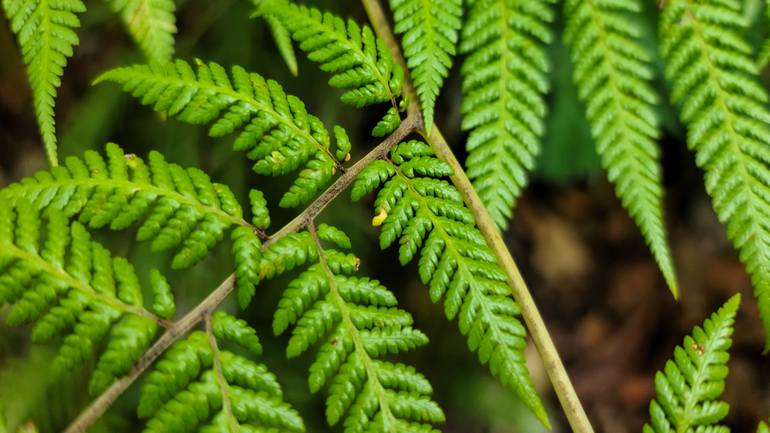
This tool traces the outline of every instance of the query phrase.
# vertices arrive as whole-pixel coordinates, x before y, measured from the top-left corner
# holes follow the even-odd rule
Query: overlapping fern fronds
[[[435,103],[443,84],[449,73],[456,50],[458,39],[458,33],[462,25],[462,0],[389,0],[395,24],[394,31],[403,35],[402,43],[406,59],[422,109],[425,125],[428,132],[433,123]]]
[[[727,227],[727,234],[740,253],[740,258],[750,272],[769,348],[770,344],[770,114],[767,107],[768,95],[759,82],[751,47],[742,37],[744,22],[740,2],[731,0],[713,1],[667,0],[659,23],[662,51],[666,61],[666,74],[672,85],[672,100],[680,105],[682,121],[688,126],[688,145],[695,152],[697,165],[705,170],[705,184],[718,217]]]
[[[233,246],[237,269],[239,293],[242,302],[247,303],[254,286],[258,281],[256,269],[261,245],[256,230],[266,228],[269,222],[266,205],[261,193],[255,190],[251,192],[253,226],[243,219],[241,207],[227,186],[212,182],[203,171],[193,168],[186,169],[166,161],[159,152],[151,152],[147,162],[135,155],[126,153],[117,145],[109,143],[106,147],[106,158],[94,151],[87,151],[83,158],[69,157],[62,166],[43,171],[0,190],[0,201],[5,206],[13,207],[29,202],[38,214],[50,209],[59,209],[68,217],[77,216],[81,223],[91,228],[109,227],[114,230],[120,230],[142,221],[137,234],[138,240],[151,241],[153,249],[160,251],[181,247],[172,260],[173,268],[187,268],[201,258],[232,228]]]
[[[691,336],[685,337],[683,344],[675,348],[673,359],[668,361],[663,371],[657,373],[655,380],[656,388],[656,399],[650,403],[651,422],[642,429],[644,433],[710,432],[717,433],[728,433],[730,429],[719,424],[729,411],[729,404],[718,399],[724,390],[724,381],[728,373],[729,348],[732,342],[733,324],[740,302],[740,296],[736,295],[704,322],[703,327],[695,327]]]
[[[551,39],[549,24],[553,17],[552,0],[473,0],[470,4],[467,17],[462,32],[460,51],[467,56],[461,70],[463,77],[462,129],[470,131],[466,147],[469,153],[466,163],[467,173],[488,211],[498,227],[502,229],[507,227],[516,201],[533,167],[540,148],[540,139],[543,133],[546,110],[544,95],[549,88],[547,74],[549,66],[544,47]]]
[[[327,385],[326,416],[330,426],[344,420],[345,433],[379,432],[388,433],[411,432],[432,432],[431,423],[444,422],[444,413],[430,397],[432,389],[426,378],[412,367],[380,359],[383,355],[397,354],[427,343],[427,336],[412,327],[412,315],[398,308],[395,296],[377,281],[352,275],[359,269],[359,258],[337,249],[350,249],[350,240],[341,230],[321,224],[317,229],[291,234],[270,245],[264,255],[261,272],[264,277],[271,277],[304,265],[309,265],[285,290],[274,317],[273,328],[278,335],[293,327],[287,350],[287,357],[296,357],[317,343],[324,342],[310,368],[309,385],[314,394]],[[322,243],[328,243],[335,248],[326,247]]]
[[[126,373],[145,352],[154,338],[162,321],[159,316],[170,318],[175,312],[173,298],[167,283],[158,272],[151,275],[154,302],[150,310],[144,306],[143,291],[134,268],[125,259],[113,256],[100,244],[91,240],[86,228],[78,222],[70,223],[61,211],[52,208],[40,215],[30,203],[18,203],[14,208],[0,199],[0,304],[13,304],[6,319],[11,325],[35,322],[32,334],[33,340],[43,342],[62,335],[63,340],[56,356],[51,363],[52,374],[59,377],[88,362],[96,353],[98,347],[104,345],[91,378],[89,388],[91,394],[98,394],[119,377]]]
[[[87,9],[81,0],[2,0],[2,5],[6,15],[10,21],[10,26],[17,39],[31,88],[36,117],[49,162],[54,166],[58,164],[57,145],[54,110],[56,96],[67,61],[73,54],[73,49],[79,42],[76,30],[80,25],[78,15]]]
[[[265,16],[275,16],[292,34],[293,39],[299,43],[300,49],[308,53],[308,57],[311,61],[319,63],[322,70],[332,74],[329,84],[333,87],[345,90],[341,97],[342,102],[359,108],[377,103],[390,102],[395,110],[400,107],[397,100],[401,93],[404,76],[403,70],[395,63],[389,50],[368,25],[360,26],[353,20],[344,20],[328,12],[322,12],[317,9],[299,5],[287,0],[265,0],[256,13]]]
[[[422,281],[429,286],[431,299],[435,302],[445,297],[445,311],[448,319],[458,318],[460,330],[468,339],[469,349],[477,351],[481,363],[489,363],[490,370],[529,407],[544,424],[548,425],[547,415],[533,384],[525,363],[523,351],[526,345],[526,331],[519,319],[519,307],[512,298],[505,274],[498,264],[495,255],[487,245],[483,236],[477,228],[472,214],[465,206],[459,192],[443,178],[452,174],[451,168],[444,162],[436,158],[428,145],[419,141],[409,141],[398,145],[392,150],[390,160],[377,160],[361,172],[353,186],[352,196],[355,201],[378,188],[373,225],[381,225],[380,246],[385,248],[397,242],[399,246],[399,257],[402,264],[410,263],[420,251],[419,271]]]
[[[662,175],[659,163],[660,153],[656,142],[660,134],[655,109],[657,97],[650,83],[653,73],[650,65],[651,57],[639,41],[642,32],[636,15],[641,11],[641,4],[636,0],[622,0],[610,2],[591,0],[568,0],[565,4],[567,26],[564,34],[574,66],[574,77],[581,98],[585,103],[597,150],[611,182],[615,185],[617,194],[641,230],[672,292],[678,297],[678,287],[667,240],[662,208]]]
[[[243,432],[301,432],[305,430],[303,421],[295,410],[283,400],[281,388],[275,377],[267,368],[236,352],[221,348],[221,344],[230,344],[246,350],[252,356],[261,354],[262,348],[255,331],[245,322],[219,310],[207,321],[206,332],[194,331],[187,338],[176,343],[166,352],[150,373],[142,389],[138,411],[140,417],[149,419],[144,433]]]
[[[180,59],[174,62],[160,65],[139,65],[117,68],[103,74],[96,82],[111,81],[119,84],[142,103],[187,123],[200,124],[214,122],[209,132],[214,137],[224,136],[242,128],[233,147],[248,152],[247,156],[256,162],[253,167],[256,173],[273,176],[284,175],[300,170],[297,178],[279,202],[282,207],[293,207],[305,203],[329,183],[336,172],[342,168],[340,162],[348,158],[350,143],[344,128],[335,126],[333,132],[336,139],[336,150],[332,150],[329,132],[320,120],[308,112],[300,99],[287,94],[277,82],[265,79],[256,73],[250,73],[237,66],[233,67],[230,74],[220,65],[198,61],[195,68]]]
[[[177,30],[175,22],[175,0],[109,0],[109,4],[115,12],[119,14],[129,33],[150,62],[166,62],[170,60],[174,52],[174,35]]]

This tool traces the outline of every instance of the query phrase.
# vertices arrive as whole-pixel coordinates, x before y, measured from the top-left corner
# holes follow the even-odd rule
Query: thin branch
[[[523,317],[542,360],[547,373],[570,425],[575,433],[593,433],[593,429],[571,382],[541,315],[525,282],[500,233],[480,199],[464,170],[435,123],[430,135],[426,137],[424,131],[420,131],[438,157],[448,163],[452,168],[454,173],[451,177],[452,182],[459,190],[465,203],[474,215],[479,229],[496,255],[508,278],[508,283],[515,299],[521,307]],[[399,64],[406,65],[380,2],[376,0],[362,0],[370,20],[377,34],[391,49],[394,57]],[[410,105],[418,104],[413,89],[407,79],[405,87],[410,94]]]
[[[129,373],[117,380],[84,410],[70,426],[63,433],[84,433],[138,377],[167,349],[182,336],[186,334],[209,314],[232,292],[235,282],[235,275],[231,274],[204,301],[178,321],[169,326],[167,330],[136,363]],[[419,115],[411,107],[408,116],[395,131],[347,170],[312,203],[300,214],[264,242],[263,248],[288,234],[302,230],[328,206],[336,197],[350,186],[360,172],[374,160],[384,158],[390,150],[394,146],[415,130],[420,123]]]

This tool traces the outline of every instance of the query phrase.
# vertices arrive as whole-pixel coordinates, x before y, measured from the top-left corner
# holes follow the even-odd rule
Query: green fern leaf
[[[757,433],[770,433],[770,426],[768,426],[768,424],[763,421],[764,422],[760,422],[757,429]]]
[[[553,15],[551,0],[472,0],[463,30],[460,51],[467,55],[461,70],[463,77],[462,129],[470,131],[466,147],[469,154],[466,161],[467,173],[480,197],[497,226],[504,230],[512,216],[512,210],[540,151],[540,138],[543,134],[546,111],[544,96],[548,89],[547,73],[549,66],[543,45],[551,40],[549,25]]]
[[[84,226],[76,222],[70,224],[63,213],[55,209],[46,210],[42,219],[31,204],[19,202],[15,208],[0,200],[0,305],[6,303],[13,304],[6,318],[11,325],[36,322],[31,337],[38,342],[48,341],[57,336],[64,336],[61,346],[50,366],[54,377],[60,377],[90,360],[105,339],[107,343],[98,360],[90,381],[89,391],[96,396],[116,379],[129,371],[133,365],[146,351],[156,334],[161,320],[143,306],[143,292],[134,269],[125,259],[113,257],[102,245],[91,240]],[[158,274],[154,274],[153,284],[165,286],[159,289],[153,288],[153,294],[167,289],[167,282]],[[163,299],[156,299],[156,303],[167,305],[166,309],[173,309],[173,299],[168,291]]]
[[[497,263],[495,256],[476,227],[472,213],[465,207],[461,196],[454,186],[440,178],[453,174],[449,165],[436,158],[428,145],[419,141],[409,141],[398,145],[392,150],[390,160],[375,161],[362,171],[353,186],[353,198],[358,199],[375,189],[380,188],[375,203],[374,225],[382,225],[380,244],[383,249],[398,242],[400,262],[407,265],[420,252],[419,271],[422,281],[429,286],[431,299],[436,302],[443,297],[445,301],[445,312],[449,319],[458,318],[460,330],[468,339],[469,349],[477,351],[481,363],[489,363],[490,370],[529,407],[545,425],[549,425],[545,410],[535,389],[525,363],[523,351],[526,346],[526,332],[519,320],[519,307],[512,298],[505,274]]]
[[[770,112],[767,107],[768,95],[759,83],[750,45],[742,39],[744,22],[740,2],[731,0],[717,1],[669,0],[666,4],[661,17],[660,34],[663,54],[666,60],[666,75],[672,83],[672,100],[681,106],[681,118],[688,128],[688,146],[695,151],[697,165],[705,170],[705,184],[718,217],[727,227],[727,232],[751,276],[767,340],[766,348],[770,348],[770,223]]]
[[[152,241],[153,250],[162,251],[182,246],[173,259],[172,266],[177,269],[189,267],[204,256],[224,235],[229,227],[240,227],[255,230],[243,219],[241,208],[229,188],[224,185],[212,182],[206,174],[195,168],[185,169],[167,161],[157,152],[150,152],[148,163],[133,154],[127,154],[117,145],[109,143],[106,147],[106,160],[96,152],[88,151],[83,158],[68,157],[63,166],[40,172],[0,191],[0,200],[13,205],[18,202],[29,201],[39,210],[51,208],[61,209],[67,216],[78,216],[80,222],[94,229],[109,227],[114,230],[124,229],[139,221],[144,221],[136,234],[139,241]],[[263,207],[263,215],[268,211]]]
[[[404,76],[400,67],[394,63],[391,53],[382,41],[376,38],[370,26],[361,27],[352,20],[345,21],[327,12],[323,13],[316,9],[298,5],[285,0],[266,0],[257,11],[260,16],[274,16],[290,31],[294,40],[298,42],[301,50],[307,52],[310,60],[321,64],[321,70],[332,74],[329,84],[333,87],[346,90],[341,97],[342,102],[359,108],[369,105],[391,101],[392,107],[398,107],[397,100],[401,93]]]
[[[149,375],[142,389],[138,411],[140,417],[149,418],[145,433],[232,432],[304,432],[304,423],[295,410],[283,401],[282,390],[275,377],[266,367],[236,353],[219,347],[223,342],[244,348],[256,355],[261,354],[261,346],[254,330],[243,321],[220,311],[215,313],[205,332],[195,331],[185,339],[174,344],[163,356]]]
[[[248,157],[256,161],[253,170],[259,174],[272,176],[283,175],[300,170],[298,177],[280,201],[281,207],[294,207],[307,202],[329,183],[341,165],[331,149],[329,132],[320,120],[307,112],[304,105],[298,98],[286,94],[279,84],[238,67],[233,67],[230,75],[219,64],[198,62],[195,70],[181,59],[172,63],[161,65],[138,65],[114,69],[103,74],[96,82],[111,81],[122,85],[125,91],[140,99],[142,104],[153,105],[155,110],[175,117],[184,122],[196,124],[214,122],[209,135],[216,137],[223,136],[242,128],[234,147],[248,152]],[[349,146],[349,142],[338,143],[338,147]]]
[[[650,83],[653,74],[650,65],[650,56],[640,44],[641,28],[632,15],[640,12],[642,6],[635,0],[622,0],[610,2],[591,0],[568,0],[565,5],[567,21],[565,36],[574,65],[574,77],[581,99],[585,102],[597,150],[611,182],[615,184],[617,194],[641,230],[674,296],[678,297],[678,287],[667,239],[662,208],[662,180],[657,143],[659,128],[654,107],[658,99]]]
[[[740,295],[735,295],[727,303],[704,322],[703,327],[695,327],[691,336],[686,336],[682,345],[675,348],[673,360],[667,362],[664,370],[656,375],[656,399],[651,402],[650,407],[651,422],[644,427],[643,433],[713,432],[711,433],[730,433],[728,428],[718,424],[727,414],[729,410],[728,403],[718,400],[724,389],[724,381],[728,371],[727,363],[729,358],[734,319],[740,303]]]
[[[306,264],[310,265],[286,288],[274,317],[273,328],[278,335],[293,327],[286,354],[294,358],[319,342],[323,342],[310,369],[309,386],[313,393],[328,385],[326,408],[327,420],[331,426],[343,420],[345,433],[378,432],[435,432],[430,424],[444,421],[443,411],[429,398],[433,390],[425,377],[407,365],[377,359],[388,354],[395,354],[426,344],[427,336],[410,326],[413,322],[410,314],[398,308],[395,296],[377,281],[354,276],[359,266],[359,259],[354,255],[323,246],[322,241],[343,249],[350,248],[350,240],[341,230],[321,224],[317,230],[292,234],[270,245],[262,260],[263,272],[272,276]]]
[[[61,77],[68,60],[73,55],[73,47],[80,43],[75,30],[81,25],[77,15],[87,9],[81,0],[2,0],[2,5],[9,20],[12,32],[16,35],[31,87],[36,116],[49,162],[54,166],[58,165],[57,144],[54,109],[57,90],[61,83]]]
[[[390,0],[395,26],[394,31],[403,35],[402,46],[421,105],[426,128],[429,132],[433,123],[435,102],[442,86],[449,73],[456,50],[459,29],[461,28],[462,0]]]
[[[174,54],[174,35],[177,30],[175,22],[175,0],[109,0],[110,6],[120,17],[130,34],[149,61],[154,62],[168,62]]]
[[[757,66],[761,69],[767,66],[770,61],[770,35],[765,40],[762,47],[757,60]],[[766,19],[770,21],[770,0],[765,0],[765,11]]]
[[[298,74],[298,68],[296,56],[292,44],[291,34],[281,22],[275,17],[271,15],[263,16],[269,27],[275,43],[279,52],[290,71],[292,75],[297,76]],[[264,0],[250,0],[253,5],[258,9]]]

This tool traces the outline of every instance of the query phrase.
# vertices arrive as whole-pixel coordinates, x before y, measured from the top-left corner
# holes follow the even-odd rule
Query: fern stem
[[[223,373],[222,367],[221,354],[212,329],[212,320],[211,315],[212,311],[208,310],[204,315],[203,319],[205,324],[205,328],[208,344],[212,353],[213,368],[217,384],[220,390],[222,397],[222,411],[225,417],[230,433],[239,433],[238,423],[233,414],[230,396],[229,387]]]
[[[522,315],[548,375],[570,425],[575,433],[593,433],[592,427],[551,338],[544,321],[526,284],[500,233],[447,142],[435,123],[428,136],[422,128],[418,128],[437,156],[451,166],[454,173],[451,177],[452,182],[460,192],[464,201],[475,217],[479,229],[494,252],[508,277],[508,282],[514,297],[521,308]],[[370,21],[376,33],[390,48],[396,61],[405,68],[405,62],[379,0],[362,0]],[[416,93],[406,73],[404,88],[410,99],[410,108],[417,103]]]

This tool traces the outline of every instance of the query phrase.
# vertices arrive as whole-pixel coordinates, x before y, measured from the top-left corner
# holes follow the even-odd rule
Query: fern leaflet
[[[688,127],[688,145],[696,154],[696,164],[705,170],[705,185],[720,221],[726,224],[728,236],[740,253],[740,257],[751,276],[767,340],[766,348],[770,348],[770,186],[770,113],[767,108],[768,95],[758,82],[756,65],[751,58],[752,49],[741,37],[744,23],[740,1],[711,1],[668,0],[661,17],[660,31],[663,54],[667,61],[666,74],[672,84],[672,100],[681,105],[681,119]]]
[[[190,266],[200,259],[221,239],[228,228],[233,227],[234,251],[238,280],[239,297],[245,305],[254,291],[253,287],[257,282],[257,265],[261,244],[257,234],[259,228],[266,228],[269,223],[266,204],[260,192],[254,190],[251,195],[254,218],[254,227],[243,219],[241,207],[227,186],[211,182],[206,174],[195,168],[185,169],[167,161],[157,152],[151,152],[147,163],[136,155],[126,154],[116,144],[107,144],[106,159],[96,152],[88,151],[82,159],[73,157],[67,158],[64,165],[37,174],[0,190],[0,202],[12,206],[29,201],[38,213],[47,209],[60,209],[67,217],[78,216],[80,222],[94,229],[108,226],[114,230],[124,229],[143,220],[137,234],[139,240],[152,241],[153,250],[161,251],[182,246],[173,259],[172,266],[177,269]]]
[[[206,320],[206,332],[194,331],[185,339],[174,344],[163,356],[149,375],[142,389],[138,411],[140,417],[149,419],[144,433],[241,432],[301,432],[305,430],[303,421],[292,407],[283,401],[281,388],[273,374],[264,366],[234,352],[218,347],[223,343],[229,343],[247,350],[252,355],[261,355],[262,349],[255,331],[244,322],[226,313],[219,311]]]
[[[442,86],[449,73],[456,50],[459,29],[461,28],[462,0],[390,0],[395,26],[394,31],[403,35],[402,45],[414,85],[421,104],[426,128],[429,132],[433,123],[435,102]]]
[[[2,5],[9,20],[12,32],[16,35],[21,51],[32,93],[36,116],[49,162],[54,166],[58,165],[57,145],[54,110],[55,98],[66,64],[79,40],[75,30],[81,25],[77,15],[87,9],[81,0],[2,0]]]
[[[63,212],[50,208],[41,219],[37,211],[28,203],[18,203],[15,209],[0,201],[0,303],[14,304],[7,317],[9,324],[36,322],[32,335],[33,340],[40,342],[49,340],[60,335],[64,336],[61,346],[51,365],[52,375],[59,377],[87,362],[106,338],[106,343],[91,377],[89,389],[92,394],[99,394],[117,378],[128,372],[135,362],[144,354],[157,332],[158,323],[164,323],[156,314],[169,318],[174,312],[173,300],[166,282],[158,272],[153,273],[154,313],[143,306],[143,292],[134,269],[125,259],[113,257],[102,245],[91,240],[84,226],[76,222],[70,224]]]
[[[657,373],[655,380],[657,397],[650,404],[651,423],[644,426],[643,433],[711,432],[716,433],[729,433],[729,428],[718,424],[727,414],[729,410],[728,403],[718,400],[724,389],[724,381],[728,371],[727,363],[729,358],[734,319],[740,303],[740,296],[736,295],[704,322],[703,327],[695,327],[691,336],[685,337],[683,344],[675,348],[673,360],[668,361],[663,371]]]
[[[537,394],[526,366],[523,351],[526,345],[526,331],[518,319],[519,307],[511,297],[505,274],[498,264],[495,256],[476,227],[472,213],[465,207],[459,192],[450,184],[441,178],[452,174],[451,168],[444,162],[436,158],[428,145],[418,140],[398,144],[391,152],[391,160],[377,160],[362,171],[353,186],[352,197],[357,200],[378,188],[373,225],[381,225],[380,244],[383,249],[398,241],[400,262],[404,264],[412,261],[420,248],[419,271],[422,281],[429,286],[431,299],[435,302],[445,296],[445,311],[448,318],[458,317],[461,332],[467,336],[469,348],[477,352],[481,363],[489,363],[490,370],[527,405],[545,425],[549,424],[545,410]]]
[[[149,61],[154,62],[166,62],[170,60],[174,52],[174,35],[177,30],[175,22],[175,5],[174,0],[109,0],[110,5],[115,12],[119,14],[128,31]]]
[[[233,67],[230,76],[219,64],[198,62],[195,69],[182,60],[162,65],[138,65],[114,69],[103,74],[96,82],[111,81],[122,85],[125,91],[140,99],[142,104],[152,105],[156,111],[165,113],[187,123],[200,124],[214,122],[209,132],[211,136],[217,137],[229,134],[240,128],[244,129],[236,139],[234,148],[248,152],[248,157],[256,162],[253,168],[258,174],[274,176],[291,173],[303,166],[296,180],[280,201],[281,207],[294,207],[307,202],[329,183],[349,153],[350,142],[344,129],[336,126],[333,131],[337,142],[337,151],[332,151],[329,132],[318,118],[307,112],[301,100],[285,93],[281,86],[273,80],[266,80],[257,74],[248,72],[237,66]]]
[[[271,277],[305,264],[310,264],[286,289],[274,317],[273,328],[278,335],[293,327],[287,350],[287,357],[296,357],[320,341],[324,342],[310,368],[309,385],[313,393],[328,385],[326,417],[331,426],[344,419],[345,433],[378,432],[433,432],[430,423],[444,422],[444,413],[430,398],[432,388],[424,376],[406,365],[376,359],[384,355],[399,353],[427,343],[427,336],[412,327],[412,315],[398,308],[394,295],[377,281],[353,276],[360,266],[357,256],[321,245],[325,242],[342,249],[350,249],[350,240],[341,230],[321,224],[317,230],[311,226],[310,231],[291,234],[270,245],[261,264],[263,277]]]
[[[327,12],[323,13],[316,9],[298,5],[286,0],[266,0],[258,10],[259,15],[275,17],[290,31],[294,40],[298,42],[301,50],[307,52],[310,60],[321,64],[321,70],[332,74],[329,84],[333,87],[346,90],[341,97],[342,102],[359,108],[369,105],[391,101],[393,108],[398,108],[397,99],[401,93],[404,76],[400,67],[394,63],[391,53],[382,41],[376,37],[369,25],[361,27],[352,20],[346,21]]]
[[[462,32],[460,51],[467,55],[461,70],[463,76],[462,129],[470,131],[466,147],[469,153],[466,163],[467,173],[485,206],[498,227],[504,230],[508,225],[516,199],[527,182],[528,172],[533,168],[540,146],[540,138],[543,134],[546,109],[544,96],[548,89],[547,73],[549,66],[543,45],[551,40],[549,25],[553,15],[551,0],[520,1],[516,0],[473,0],[470,5],[467,19]]]
[[[565,36],[574,65],[574,78],[579,90],[579,96],[585,102],[597,150],[608,173],[609,180],[615,184],[617,194],[640,228],[673,294],[678,297],[676,277],[668,246],[662,209],[662,176],[658,161],[659,153],[656,141],[659,136],[659,129],[654,106],[658,99],[649,81],[652,77],[649,55],[639,42],[642,30],[631,14],[640,12],[642,6],[635,0],[605,2],[593,0],[569,0],[565,4],[567,21]]]
[[[758,67],[761,69],[767,66],[770,61],[770,35],[765,40],[760,51],[757,61]],[[766,22],[770,22],[770,0],[765,0],[765,14]]]

